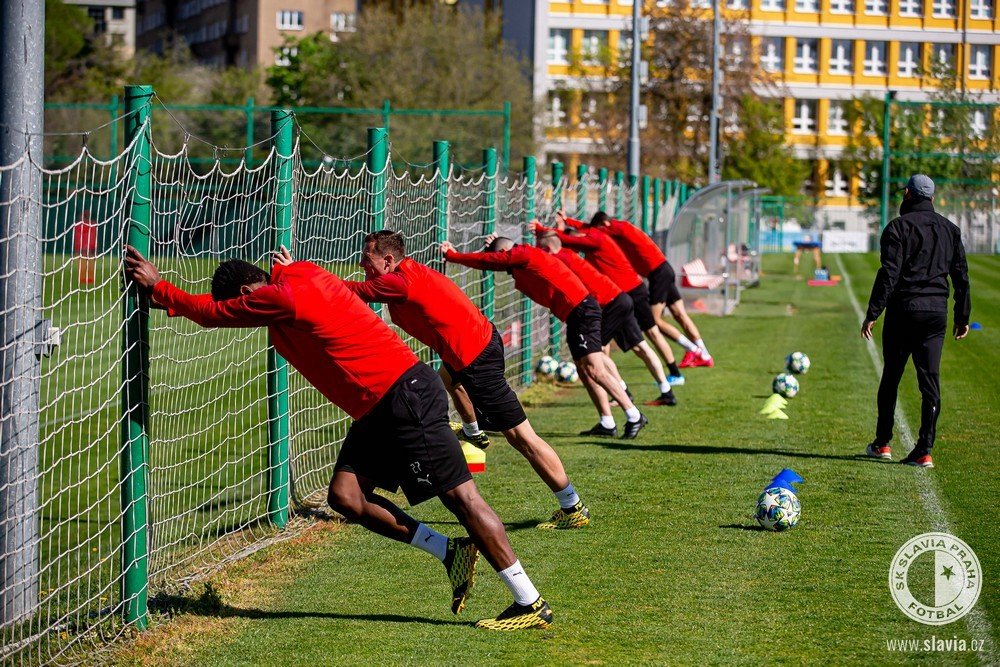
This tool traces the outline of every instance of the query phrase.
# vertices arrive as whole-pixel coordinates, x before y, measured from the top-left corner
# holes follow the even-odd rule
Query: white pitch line
[[[918,492],[921,498],[924,508],[930,516],[933,531],[952,534],[945,511],[934,489],[933,480],[924,468],[914,469]],[[985,665],[998,664],[994,657],[994,641],[992,625],[980,606],[975,606],[965,617],[967,629],[974,639],[986,639],[985,650],[977,653],[980,662]],[[915,442],[913,435],[901,406],[897,403],[895,417],[901,441],[908,453],[913,449]],[[864,321],[865,315],[853,291],[850,275],[846,270],[840,254],[835,254],[836,260],[852,305],[858,319],[859,324]],[[878,350],[873,340],[865,340],[867,349],[872,361],[877,376],[881,377],[883,366]]]

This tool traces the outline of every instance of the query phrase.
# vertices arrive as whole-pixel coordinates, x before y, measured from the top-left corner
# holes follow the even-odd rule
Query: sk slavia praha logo
[[[965,542],[948,533],[925,533],[912,538],[899,549],[892,561],[889,574],[889,585],[895,604],[910,618],[927,625],[944,625],[964,617],[976,603],[982,587],[982,574],[979,560],[974,552]]]

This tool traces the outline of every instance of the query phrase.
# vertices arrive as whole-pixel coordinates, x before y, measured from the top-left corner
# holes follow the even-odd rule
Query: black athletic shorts
[[[650,293],[645,283],[642,283],[627,293],[633,300],[634,313],[640,329],[644,332],[656,326],[656,322],[651,308]]]
[[[589,294],[570,314],[566,320],[567,330],[567,341],[572,358],[576,360],[595,352],[600,352],[602,348],[602,311],[596,300]]]
[[[518,398],[506,380],[504,350],[502,338],[494,325],[491,339],[481,354],[472,362],[460,371],[456,371],[447,364],[443,364],[454,384],[463,386],[471,399],[480,428],[489,431],[504,431],[515,427],[524,422],[527,418]]]
[[[613,339],[622,351],[628,351],[643,341],[643,334],[635,318],[632,298],[624,292],[602,308],[602,326],[601,339],[602,345],[607,345]]]
[[[658,304],[662,303],[668,306],[678,301],[682,298],[676,283],[676,278],[675,273],[668,261],[665,261],[651,272],[648,276],[650,300],[650,304]]]
[[[369,413],[354,422],[348,432],[335,465],[335,471],[349,471],[375,482],[378,487],[394,492],[401,487],[409,503],[414,506],[472,479],[458,439],[450,427],[447,395],[441,378],[426,364],[419,362],[402,375]]]

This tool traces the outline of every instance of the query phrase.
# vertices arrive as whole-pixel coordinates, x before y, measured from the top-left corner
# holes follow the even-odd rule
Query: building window
[[[799,38],[796,43],[796,51],[793,66],[796,73],[817,73],[817,40],[813,39],[803,39]]]
[[[846,107],[844,102],[831,100],[828,113],[827,134],[837,136],[846,136],[848,128],[848,120],[846,114]]]
[[[276,20],[277,28],[281,30],[303,30],[304,26],[304,17],[302,11],[292,10],[278,10]]]
[[[583,35],[581,54],[583,63],[587,65],[597,65],[601,63],[603,54],[607,52],[608,35],[607,31],[599,30],[584,30]]]
[[[784,68],[784,38],[780,37],[766,37],[761,39],[760,52],[760,64],[765,71],[772,72],[781,72]]]
[[[955,18],[955,5],[954,0],[933,0],[932,7],[932,13],[935,18]]]
[[[112,20],[124,20],[125,9],[122,7],[113,7],[111,11],[112,11]]]
[[[799,12],[819,12],[819,4],[818,0],[795,0],[795,9]]]
[[[568,48],[570,41],[570,30],[550,30],[547,57],[547,62],[555,64],[568,64]]]
[[[92,20],[94,33],[99,35],[105,33],[107,29],[106,15],[104,7],[88,7],[87,12],[90,19]]]
[[[970,16],[974,19],[992,19],[992,5],[991,0],[971,0],[970,7]]]
[[[712,5],[712,0],[691,0],[691,7],[695,9],[710,9]]]
[[[356,32],[356,13],[335,12],[331,14],[330,24],[331,22],[331,31],[336,33],[345,32]]]
[[[944,68],[950,71],[954,68],[954,45],[949,43],[939,43],[933,45],[933,62],[937,67]]]
[[[969,68],[969,78],[978,80],[989,79],[990,75],[990,59],[991,61],[990,45],[972,45],[971,50]]]
[[[796,134],[813,134],[816,130],[816,102],[813,100],[795,100],[795,114],[792,120],[792,132]]]
[[[833,40],[831,52],[830,69],[830,74],[847,75],[851,74],[853,70],[853,43],[848,40]]]
[[[746,38],[738,37],[731,37],[728,42],[723,44],[724,55],[723,64],[725,68],[731,71],[735,69],[740,68],[745,64],[748,50],[748,44]]]
[[[912,78],[916,76],[920,66],[921,59],[919,43],[901,42],[899,48],[899,56],[897,72],[900,77]]]
[[[745,10],[749,8],[748,0],[727,0],[727,7],[732,10]]]
[[[865,14],[872,15],[885,16],[887,9],[886,0],[865,0]]]
[[[286,67],[290,65],[293,58],[295,58],[298,54],[297,47],[282,47],[276,52],[275,59],[275,65],[281,67]]]
[[[905,17],[922,17],[922,4],[921,0],[900,0],[899,8],[900,10],[900,16]]]
[[[553,91],[550,93],[549,116],[549,123],[550,127],[563,127],[566,119],[566,112],[564,108],[564,103],[560,91]]]
[[[785,0],[761,0],[761,9],[765,11],[785,11]]]
[[[988,120],[987,112],[983,109],[974,109],[970,115],[970,132],[975,139],[983,139],[986,135],[988,128]]]
[[[596,127],[597,123],[598,114],[600,106],[597,97],[592,94],[584,98],[581,108],[581,117],[580,128]]]
[[[830,7],[831,14],[836,14],[849,15],[854,14],[855,10],[854,0],[831,0]]]
[[[848,195],[848,182],[839,168],[834,167],[830,176],[826,181],[826,197],[844,197]]]
[[[886,61],[885,52],[886,42],[867,42],[865,46],[865,58],[863,62],[863,71],[866,76],[884,76],[886,73]]]

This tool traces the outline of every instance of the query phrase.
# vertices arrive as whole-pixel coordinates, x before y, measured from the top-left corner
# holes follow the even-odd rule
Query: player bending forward
[[[338,455],[328,493],[330,507],[371,531],[429,552],[444,564],[452,587],[452,612],[461,613],[473,584],[480,549],[515,598],[513,603],[496,618],[479,620],[477,627],[496,630],[548,627],[554,616],[531,582],[511,548],[501,520],[479,494],[469,472],[457,438],[449,427],[446,392],[438,375],[418,358],[369,307],[354,295],[338,277],[310,262],[293,262],[283,247],[270,275],[254,265],[236,259],[223,262],[213,274],[211,294],[191,295],[161,278],[155,266],[130,246],[125,257],[126,275],[172,315],[181,315],[204,327],[267,327],[274,348],[325,396],[355,419]],[[375,493],[376,486],[391,491],[401,488],[412,506],[436,496],[453,513],[472,538],[451,539],[416,521],[387,499]]]
[[[515,244],[510,238],[489,236],[486,251],[474,253],[457,253],[452,243],[441,243],[441,249],[447,261],[478,269],[510,271],[516,288],[537,303],[549,309],[555,317],[567,324],[567,342],[584,384],[596,406],[595,388],[602,389],[613,397],[625,411],[627,420],[622,436],[625,440],[635,438],[648,421],[632,403],[618,381],[608,373],[601,343],[601,309],[583,284],[564,264],[544,251],[529,245]]]

